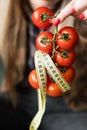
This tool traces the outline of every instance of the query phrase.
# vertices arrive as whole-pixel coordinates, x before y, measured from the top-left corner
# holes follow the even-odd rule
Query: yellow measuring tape
[[[37,74],[38,81],[39,85],[39,89],[37,90],[38,96],[38,111],[35,116],[31,122],[29,129],[30,130],[37,130],[40,124],[45,111],[46,105],[46,87],[47,83],[46,70],[47,72],[50,76],[60,88],[63,93],[64,93],[70,90],[71,88],[71,87],[63,77],[60,72],[55,65],[51,58],[49,54],[44,53],[38,50],[35,53],[35,67]]]
[[[44,66],[42,59],[41,61],[41,57],[38,52],[37,50],[35,53],[35,66],[37,74],[38,81],[39,85],[39,89],[37,90],[38,94],[38,111],[34,118],[33,119],[30,125],[30,130],[37,130],[41,122],[41,120],[45,111],[46,101],[46,85],[47,81],[46,76],[46,70]]]

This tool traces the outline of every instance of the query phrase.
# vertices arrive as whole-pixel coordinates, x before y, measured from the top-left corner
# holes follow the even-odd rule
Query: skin
[[[32,0],[29,0],[30,3],[33,10],[37,8],[38,7],[42,6],[46,6],[46,7],[50,8],[54,7],[56,3],[59,3],[57,2],[61,0],[34,0],[36,1]]]
[[[87,0],[71,0],[70,3],[65,6],[66,7],[62,9],[60,13],[56,18],[52,20],[52,23],[55,25],[57,25],[64,21],[68,16],[72,15],[81,19],[82,20],[87,20]]]

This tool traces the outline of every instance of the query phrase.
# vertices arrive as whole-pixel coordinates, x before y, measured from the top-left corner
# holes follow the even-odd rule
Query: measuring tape
[[[68,83],[63,77],[60,72],[57,68],[49,55],[50,54],[43,53],[40,51],[38,51],[38,52],[41,57],[43,61],[44,65],[46,68],[48,72],[51,77],[60,88],[63,93],[68,91],[72,88],[71,87]]]
[[[71,87],[68,83],[63,77],[60,72],[55,65],[51,58],[49,54],[44,53],[38,50],[35,53],[35,67],[37,75],[37,77],[39,85],[39,89],[37,90],[38,96],[38,111],[35,116],[31,122],[29,129],[30,130],[37,130],[40,124],[45,111],[46,105],[46,88],[47,82],[46,69],[47,71],[50,76],[55,82],[59,87],[63,93],[64,93],[70,90],[71,88]]]
[[[46,85],[47,81],[46,74],[46,70],[44,66],[42,59],[41,61],[41,57],[38,52],[37,50],[35,53],[35,66],[37,74],[37,77],[39,85],[39,89],[37,90],[38,96],[38,111],[34,118],[33,119],[30,125],[30,130],[37,130],[41,122],[41,120],[44,114],[46,105]]]

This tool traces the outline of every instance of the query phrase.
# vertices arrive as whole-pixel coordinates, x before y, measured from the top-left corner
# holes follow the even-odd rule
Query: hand
[[[63,8],[57,17],[52,20],[53,25],[57,26],[59,24],[65,20],[68,16],[72,15],[79,18],[79,19],[83,20],[87,20],[87,0],[71,0],[71,1],[67,6],[66,4],[65,8]]]

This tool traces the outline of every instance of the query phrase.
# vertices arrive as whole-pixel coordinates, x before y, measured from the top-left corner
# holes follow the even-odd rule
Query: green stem
[[[56,15],[49,17],[52,18],[56,18],[60,12],[60,10],[59,10],[54,14]]]
[[[53,47],[52,56],[52,60],[54,58],[54,54],[56,51],[55,43],[56,41],[56,35],[58,31],[58,26],[56,26],[54,30],[54,34],[53,41],[54,41],[53,43]]]
[[[54,18],[56,18],[60,12],[60,10],[59,10],[55,13]]]
[[[55,40],[54,39],[50,40],[46,40],[42,39],[41,41],[42,43],[46,43],[55,42]]]
[[[55,27],[54,31],[54,35],[52,39],[53,40],[47,40],[47,37],[44,38],[44,36],[41,40],[41,42],[46,43],[55,42],[56,40],[56,35],[58,31],[58,27]]]
[[[56,15],[51,16],[47,13],[42,13],[40,17],[41,17],[42,21],[46,21],[48,19],[56,18],[60,12],[60,10],[59,10],[54,14]]]

